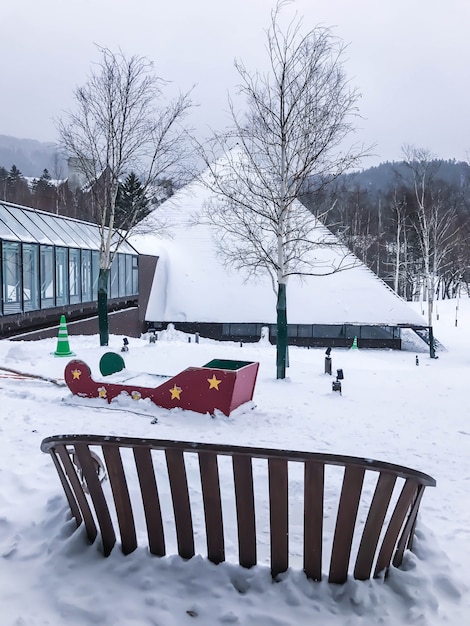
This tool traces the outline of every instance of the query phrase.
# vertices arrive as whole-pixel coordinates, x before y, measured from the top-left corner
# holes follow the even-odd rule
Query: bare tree
[[[205,181],[215,196],[207,211],[207,218],[219,227],[219,242],[226,263],[246,272],[247,277],[265,271],[271,275],[277,294],[277,378],[285,378],[287,339],[287,317],[286,294],[289,277],[332,273],[351,265],[351,256],[319,223],[312,214],[296,199],[308,185],[318,190],[355,164],[365,152],[357,146],[344,149],[344,141],[352,130],[352,116],[356,113],[357,91],[350,88],[343,70],[344,46],[328,29],[317,27],[303,35],[301,31],[302,20],[295,18],[283,32],[279,23],[284,2],[280,2],[272,12],[267,37],[269,68],[267,74],[251,73],[237,60],[235,65],[241,79],[240,94],[247,99],[246,115],[240,116],[230,100],[232,127],[227,133],[215,135],[211,148],[203,150],[203,157],[211,172]],[[323,262],[319,248],[334,245],[341,250],[336,263]],[[223,157],[214,163],[214,154]]]
[[[116,200],[120,179],[132,170],[138,174],[145,192],[158,178],[167,175],[177,175],[183,161],[186,133],[181,124],[191,105],[189,94],[184,94],[169,102],[162,102],[164,82],[154,74],[152,63],[144,57],[134,56],[127,58],[121,51],[114,53],[105,48],[100,48],[101,57],[85,85],[75,90],[76,112],[69,112],[66,120],[59,120],[57,124],[62,148],[68,157],[72,157],[76,168],[82,176],[97,211],[101,238],[100,251],[100,267],[98,283],[98,308],[100,345],[107,345],[109,337],[107,310],[107,291],[108,277],[114,256],[120,245],[135,226],[137,214],[130,216],[127,222],[128,230],[124,232],[116,228],[115,218]]]
[[[408,169],[408,182],[413,192],[415,203],[415,215],[414,226],[418,237],[418,241],[422,258],[424,278],[426,290],[427,312],[430,337],[430,357],[435,358],[435,350],[433,336],[433,311],[438,277],[441,270],[445,264],[459,228],[457,220],[457,209],[455,204],[445,204],[440,186],[435,184],[438,171],[441,163],[427,150],[408,145],[403,147],[404,161]]]

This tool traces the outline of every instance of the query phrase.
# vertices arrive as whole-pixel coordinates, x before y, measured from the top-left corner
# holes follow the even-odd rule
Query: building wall
[[[89,335],[98,334],[97,302],[90,302],[45,309],[12,315],[0,316],[0,337],[27,340],[35,340],[43,338],[57,336],[57,330],[61,315],[65,315],[69,334],[80,334]],[[132,337],[138,337],[146,331],[145,315],[158,257],[143,255],[139,257],[139,295],[125,298],[108,299],[110,333]]]

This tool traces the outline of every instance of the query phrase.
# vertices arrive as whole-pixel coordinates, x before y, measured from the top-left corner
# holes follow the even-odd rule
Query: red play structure
[[[64,377],[67,384],[72,393],[81,397],[104,398],[109,402],[124,391],[135,400],[148,398],[158,406],[169,409],[177,407],[201,413],[213,414],[215,410],[219,410],[227,416],[240,405],[252,400],[259,366],[259,362],[251,362],[215,359],[201,367],[192,367],[188,368],[154,388],[136,386],[105,381],[95,381],[87,364],[79,360],[71,360],[65,368]]]

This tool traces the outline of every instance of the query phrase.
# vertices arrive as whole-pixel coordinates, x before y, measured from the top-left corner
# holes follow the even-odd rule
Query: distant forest
[[[315,189],[315,180],[300,199],[331,230],[372,270],[400,295],[408,300],[427,299],[430,289],[435,299],[456,297],[461,291],[470,295],[470,166],[464,162],[419,159],[409,162],[387,163],[359,172],[343,175],[335,181]],[[10,202],[96,223],[97,215],[89,194],[79,188],[71,189],[67,180],[54,181],[46,168],[39,178],[25,178],[14,164],[10,169],[0,166],[0,199]],[[157,205],[172,194],[176,185],[171,181],[162,181],[162,185],[151,200],[145,203],[145,211]],[[122,184],[122,223],[125,224],[125,206],[139,196],[139,184],[134,178],[133,185]]]
[[[69,185],[69,179],[59,180],[53,180],[48,170],[44,169],[42,174],[39,178],[25,177],[15,164],[9,170],[0,165],[0,199],[9,202],[94,223],[99,223],[99,215],[91,193],[76,185]],[[151,198],[142,198],[141,186],[135,174],[131,173],[120,186],[116,211],[116,218],[121,228],[125,228],[127,220],[126,208],[135,206],[132,202],[138,202],[141,208],[140,212],[142,217],[155,207],[174,193],[173,181],[167,179],[161,180],[159,186],[155,188]]]
[[[0,166],[0,199],[13,203],[53,213],[65,215],[75,218],[93,222],[97,222],[97,215],[93,208],[93,203],[90,203],[87,194],[78,189],[71,191],[67,180],[53,181],[48,170],[44,169],[42,175],[38,178],[26,178],[16,166],[12,165],[10,169]]]
[[[454,298],[462,292],[469,294],[470,270],[470,166],[465,162],[429,160],[422,154],[418,154],[407,162],[387,163],[359,172],[345,175],[318,191],[307,191],[300,200],[315,214],[371,269],[401,296],[408,300],[429,300],[432,291],[432,299]]]

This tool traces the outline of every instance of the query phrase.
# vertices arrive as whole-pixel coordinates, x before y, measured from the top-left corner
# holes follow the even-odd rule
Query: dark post
[[[107,304],[108,298],[107,290],[108,286],[108,278],[110,270],[100,268],[98,279],[98,318],[100,342],[100,346],[107,346],[109,342],[109,329]]]
[[[429,328],[429,342],[430,358],[434,359],[435,357],[436,359],[435,349],[434,338],[432,325]]]
[[[285,379],[286,375],[287,338],[287,323],[286,300],[286,283],[279,283],[278,286],[277,311],[277,346],[276,355],[277,375],[277,379]]]
[[[330,348],[329,346],[325,352],[325,370],[324,370],[326,374],[332,375],[332,359],[330,355],[331,353],[331,346]]]

